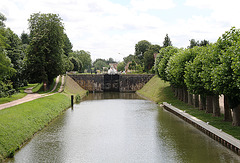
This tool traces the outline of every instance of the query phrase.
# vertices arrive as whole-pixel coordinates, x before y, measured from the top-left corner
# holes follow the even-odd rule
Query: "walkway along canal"
[[[191,125],[155,104],[149,101],[142,99],[133,93],[95,93],[88,96],[79,104],[74,105],[74,110],[69,109],[62,115],[43,130],[39,132],[36,136],[17,153],[14,158],[7,161],[12,162],[81,162],[148,162],[206,162],[240,162],[239,156],[221,145],[204,134]]]

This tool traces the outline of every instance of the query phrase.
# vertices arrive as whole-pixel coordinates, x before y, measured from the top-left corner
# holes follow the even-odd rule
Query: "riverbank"
[[[222,114],[220,117],[214,117],[210,114],[205,113],[205,111],[199,110],[197,108],[193,108],[193,106],[190,106],[181,101],[180,101],[175,97],[173,92],[169,84],[163,81],[159,78],[155,76],[140,90],[136,93],[142,96],[159,104],[165,102],[169,103],[179,109],[183,110],[187,113],[205,122],[207,122],[213,126],[227,133],[240,140],[240,127],[236,126],[232,126],[231,122],[224,122],[223,120],[224,118]]]
[[[85,95],[87,91],[86,91],[81,88],[72,80],[67,77],[65,84],[66,91],[62,93],[58,93],[44,97],[28,102],[11,107],[4,109],[0,111],[0,162],[2,162],[5,158],[9,157],[13,157],[16,150],[20,149],[23,144],[31,139],[35,133],[41,130],[46,126],[54,119],[61,114],[68,108],[70,107],[70,98],[69,98],[71,94],[82,94],[81,98]]]

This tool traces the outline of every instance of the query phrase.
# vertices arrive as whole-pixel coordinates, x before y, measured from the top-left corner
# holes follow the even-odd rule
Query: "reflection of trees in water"
[[[189,124],[181,119],[172,114],[170,114],[166,111],[159,108],[157,120],[158,119],[157,129],[157,133],[160,138],[158,143],[166,149],[166,150],[171,151],[171,157],[175,157],[176,160],[182,162],[231,162],[240,161],[237,155],[231,151],[230,151],[217,142],[213,140],[206,135]]]
[[[143,99],[140,97],[135,93],[127,93],[111,92],[105,92],[103,93],[91,93],[87,96],[82,99],[85,100],[95,100],[110,99]]]

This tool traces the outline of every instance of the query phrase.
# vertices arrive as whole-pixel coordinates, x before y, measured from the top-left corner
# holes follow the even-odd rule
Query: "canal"
[[[184,121],[155,104],[149,101],[142,99],[135,94],[131,93],[95,93],[88,96],[80,103],[74,105],[74,109],[69,109],[55,120],[47,127],[34,136],[35,137],[19,151],[15,155],[13,159],[8,160],[8,162],[30,163],[47,162],[66,163],[64,162],[83,163],[93,163],[97,162],[110,163],[131,163],[135,162],[140,163],[153,163],[157,162],[164,163],[186,163],[190,162],[197,163],[213,163],[217,162],[228,163],[240,162],[240,158],[234,153],[213,140]]]

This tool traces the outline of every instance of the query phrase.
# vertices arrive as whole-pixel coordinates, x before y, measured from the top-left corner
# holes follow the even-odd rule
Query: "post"
[[[73,109],[74,99],[74,95],[71,95],[71,106]]]

